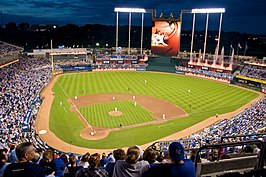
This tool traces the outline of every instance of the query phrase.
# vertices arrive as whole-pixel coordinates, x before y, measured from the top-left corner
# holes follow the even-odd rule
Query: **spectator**
[[[105,158],[107,158],[105,152],[104,154],[103,152],[102,157],[100,161],[100,167],[101,169],[105,169],[105,167],[107,163],[107,159]]]
[[[72,155],[69,157],[69,159],[70,167],[68,167],[69,175],[71,177],[75,177],[76,173],[81,169],[83,169],[83,167],[81,166],[77,166],[77,160],[76,156]]]
[[[157,158],[155,151],[151,148],[147,148],[144,152],[143,156],[143,160],[145,160],[149,162],[149,164],[152,164],[156,162],[156,158]]]
[[[10,147],[10,151],[8,159],[9,162],[13,163],[17,162],[18,159],[17,158],[15,150],[15,146],[13,143]]]
[[[76,165],[81,166],[84,168],[88,168],[89,166],[88,160],[90,156],[90,153],[87,153],[83,155],[80,161],[81,162],[77,162],[79,163]]]
[[[218,159],[218,150],[216,149],[214,149],[212,154],[210,154],[208,160],[211,161],[217,161]]]
[[[8,159],[7,152],[7,150],[5,149],[0,149],[0,175],[2,175],[3,176],[5,168],[6,168],[8,164],[6,163]]]
[[[112,161],[108,162],[106,166],[106,170],[108,173],[110,177],[111,177],[113,176],[113,172],[115,164],[118,160],[125,160],[126,155],[124,150],[122,149],[116,149],[118,150],[114,150],[113,154],[114,154],[115,161],[113,163]]]
[[[197,150],[196,149],[192,149],[190,153],[190,158],[189,159],[194,163],[196,159]],[[201,161],[199,157],[198,162],[200,162]]]
[[[149,164],[147,161],[141,160],[143,161],[138,161],[140,157],[140,150],[137,146],[133,146],[128,148],[125,160],[118,160],[115,165],[113,173],[113,177],[126,177],[124,176],[131,177],[141,177],[144,172],[148,170],[149,166]]]
[[[196,177],[195,169],[194,165],[191,160],[185,159],[184,154],[184,149],[182,145],[178,142],[174,142],[170,144],[169,149],[169,155],[171,162],[169,163],[152,164],[150,169],[142,176],[147,177],[163,177],[161,176],[170,177]]]
[[[96,153],[97,154],[92,154],[89,159],[89,165],[91,165],[87,168],[84,168],[78,171],[75,177],[108,177],[108,172],[104,169],[100,169],[100,154]]]
[[[4,173],[4,177],[43,177],[45,176],[41,167],[37,164],[32,163],[30,162],[34,157],[35,149],[32,144],[33,143],[28,142],[24,142],[24,143],[19,144],[16,149],[16,155],[18,159],[18,163],[13,163],[8,165],[5,170]]]
[[[165,157],[161,154],[159,154],[156,159],[157,162],[163,162],[164,158]]]
[[[55,164],[53,160],[53,156],[52,151],[48,150],[46,150],[45,152],[44,150],[43,156],[44,157],[40,160],[39,165],[42,167],[45,174],[45,175],[49,176],[47,175],[54,175],[55,171],[56,164]]]
[[[56,164],[55,169],[55,176],[58,177],[63,177],[66,166],[68,163],[68,159],[66,155],[67,154],[61,154],[60,157],[55,159],[54,162]]]
[[[32,160],[33,163],[38,164],[40,160],[40,154],[37,152],[35,152],[34,158]]]

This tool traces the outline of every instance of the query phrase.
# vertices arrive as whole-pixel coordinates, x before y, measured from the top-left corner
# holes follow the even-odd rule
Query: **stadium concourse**
[[[69,176],[77,174],[81,176],[94,166],[94,172],[103,174],[100,176],[108,176],[106,171],[111,173],[114,168],[114,173],[121,174],[130,169],[124,169],[120,168],[114,164],[115,160],[122,160],[132,155],[132,152],[137,157],[143,153],[142,149],[146,149],[150,144],[121,149],[106,149],[104,150],[83,148],[71,145],[71,153],[64,153],[69,151],[70,145],[57,138],[53,133],[49,131],[49,112],[54,96],[51,89],[56,79],[51,79],[51,64],[49,60],[45,58],[39,58],[35,59],[27,58],[20,58],[18,62],[11,64],[0,69],[0,122],[1,126],[0,131],[0,175],[9,176],[4,171],[5,167],[9,171],[13,165],[7,165],[7,163],[13,164],[17,161],[31,161],[38,164],[34,169],[38,171],[40,164],[45,170],[45,161],[49,162],[48,166],[52,167],[52,170],[45,171],[46,176],[52,173],[56,176]],[[260,130],[265,128],[266,106],[266,98],[262,92],[259,97],[235,111],[230,113],[212,117],[202,122],[177,133],[159,140],[159,141],[178,140],[182,143],[182,138],[186,138],[189,142],[187,149],[198,149],[201,145],[215,144],[221,141],[220,137],[235,134],[256,134]],[[136,167],[134,172],[139,174],[135,176],[141,176],[144,172],[147,177],[150,173],[145,173],[154,162],[169,162],[168,156],[161,156],[167,154],[159,154],[152,149],[147,149],[144,153],[142,162],[137,159],[132,159],[132,161],[117,161],[121,164],[128,163]],[[251,152],[258,154],[260,151],[259,147],[252,146],[243,150],[239,148],[229,149],[235,153],[246,153]],[[17,152],[15,152],[15,148],[23,150],[25,147],[34,152],[34,147],[37,151],[34,155],[25,157]],[[183,154],[181,146],[175,143],[174,148]],[[42,135],[42,139],[37,135],[39,130],[46,130],[46,133]],[[266,136],[260,137],[254,136],[249,139],[266,140]],[[177,159],[177,155],[172,157],[170,154],[170,158]],[[243,138],[238,141],[244,141],[248,138]],[[54,151],[53,147],[62,151]],[[38,115],[37,124],[35,124],[38,111]],[[40,171],[38,176],[44,176]],[[211,156],[215,157],[215,150]],[[75,155],[73,153],[84,155],[83,156]],[[213,161],[209,157],[207,161]],[[22,142],[32,142],[22,144]],[[44,89],[41,95],[39,93]],[[60,164],[62,168],[59,171]],[[249,67],[244,69],[250,70]],[[41,109],[45,108],[45,112]],[[169,150],[171,155],[171,147]],[[56,69],[61,69],[57,66]],[[187,156],[192,158],[192,155]],[[113,167],[109,168],[111,164]]]

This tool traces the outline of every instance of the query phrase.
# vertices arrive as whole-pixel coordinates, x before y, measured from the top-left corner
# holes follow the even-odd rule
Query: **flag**
[[[246,41],[245,48],[245,52],[249,47],[247,46],[247,42]]]
[[[217,44],[215,51],[215,55],[213,64],[216,64],[216,62],[218,58],[218,55],[219,49]]]
[[[247,48],[248,50],[247,41],[245,45],[244,56],[246,55]]]
[[[242,49],[242,45],[241,47],[240,43],[238,43],[238,48],[241,49]]]

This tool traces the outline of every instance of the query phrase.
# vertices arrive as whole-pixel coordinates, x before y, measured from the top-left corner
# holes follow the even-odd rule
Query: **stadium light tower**
[[[113,11],[117,13],[116,16],[116,48],[118,48],[118,29],[119,23],[118,25],[119,12],[128,13],[129,13],[129,30],[128,47],[128,54],[130,54],[130,48],[131,26],[131,14],[134,13],[141,13],[141,19],[142,17],[141,24],[141,53],[142,55],[143,39],[143,30],[144,18],[144,14],[147,13],[152,13],[156,10],[151,9],[135,8],[121,8],[117,7]]]
[[[206,23],[205,36],[204,45],[203,60],[205,60],[206,49],[207,41],[207,34],[208,28],[209,14],[212,13],[220,13],[220,17],[219,30],[217,46],[219,52],[220,38],[221,30],[222,20],[222,16],[224,12],[225,14],[225,8],[203,8],[201,9],[197,9],[185,10],[181,10],[181,17],[182,17],[182,13],[192,13],[193,15],[192,35],[191,42],[190,59],[191,62],[192,60],[193,47],[194,41],[195,18],[195,14],[207,14],[206,19]],[[181,25],[182,23],[182,18],[181,19]]]

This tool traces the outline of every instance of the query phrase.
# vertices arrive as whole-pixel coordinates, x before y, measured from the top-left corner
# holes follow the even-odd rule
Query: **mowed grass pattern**
[[[132,145],[152,142],[158,139],[174,133],[197,123],[216,114],[220,114],[233,111],[257,97],[257,93],[216,82],[199,78],[190,77],[174,74],[146,72],[102,72],[96,73],[93,72],[89,73],[84,73],[64,75],[59,77],[53,89],[55,96],[50,115],[50,129],[60,138],[66,142],[83,147],[96,148],[102,149],[107,148],[127,147]],[[113,132],[106,138],[95,141],[89,141],[81,138],[79,134],[84,127],[76,114],[70,111],[70,105],[67,100],[76,96],[94,94],[100,94],[102,93],[126,93],[146,95],[166,100],[181,107],[189,113],[189,117],[175,119],[167,122],[162,126],[151,124],[126,130]],[[99,105],[99,110],[94,110],[89,113],[87,119],[94,118],[89,114],[97,114],[105,109],[107,102]],[[104,125],[113,123],[105,123],[102,119],[100,124]],[[109,125],[116,127],[118,122],[114,122],[114,125]],[[60,106],[60,100],[64,106]],[[189,105],[193,105],[191,110]],[[129,106],[127,109],[132,110]],[[147,80],[146,84],[143,82]]]
[[[89,107],[80,108],[80,111],[87,121],[92,125],[107,128],[116,128],[120,126],[121,123],[124,126],[132,125],[133,124],[137,124],[150,121],[155,120],[152,116],[152,112],[149,111],[142,107],[143,106],[137,105],[135,106],[133,101],[130,101],[125,100],[121,101],[118,101],[108,102],[100,104],[96,104],[88,106]],[[108,114],[111,111],[115,111],[115,107],[116,108],[123,113],[119,116],[112,116]]]

